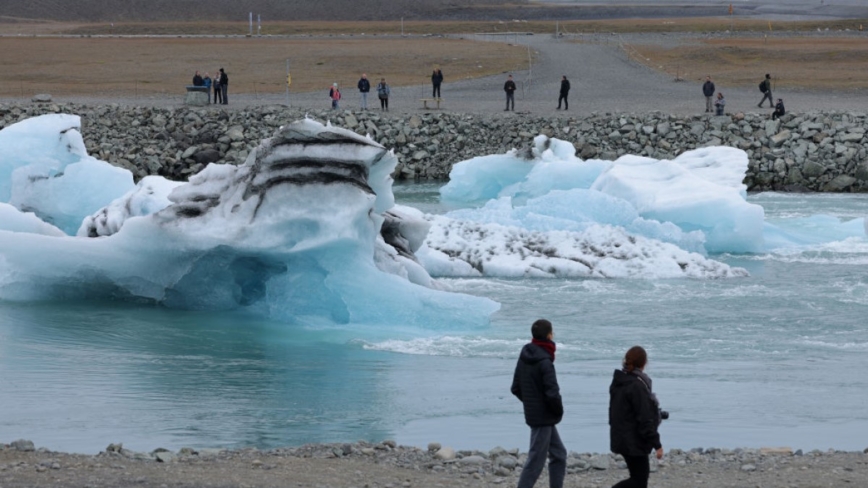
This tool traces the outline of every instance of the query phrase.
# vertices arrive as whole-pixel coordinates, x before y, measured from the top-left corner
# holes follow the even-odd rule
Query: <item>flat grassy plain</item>
[[[0,23],[0,98],[28,98],[39,92],[59,96],[114,97],[136,98],[182,93],[196,70],[213,73],[223,66],[230,76],[230,93],[269,94],[285,92],[286,62],[289,58],[293,93],[326,90],[334,82],[352,89],[362,71],[373,81],[385,76],[392,86],[428,85],[432,66],[439,65],[446,75],[446,82],[526,69],[528,60],[528,48],[507,43],[520,42],[521,36],[503,36],[503,42],[481,42],[443,37],[436,34],[521,32],[552,37],[556,29],[570,39],[590,39],[581,34],[645,33],[673,34],[662,37],[676,42],[627,45],[626,49],[637,61],[681,79],[698,80],[709,74],[726,86],[753,86],[758,73],[771,73],[790,87],[823,90],[868,90],[868,32],[861,30],[868,20],[777,22],[725,16],[710,18],[640,19],[552,22],[407,22],[403,24],[396,22],[286,22],[262,24],[262,36],[245,37],[249,24],[236,22],[82,24],[52,22]],[[717,32],[715,39],[678,38],[678,33],[693,34]],[[731,28],[732,36],[722,37],[722,32]],[[770,28],[777,34],[764,39]]]
[[[21,37],[0,38],[0,97],[29,97],[37,93],[50,93],[56,96],[118,96],[131,97],[183,93],[183,86],[190,84],[195,71],[215,73],[222,66],[230,76],[229,93],[281,93],[285,92],[286,64],[289,58],[292,78],[291,92],[327,91],[333,82],[352,89],[364,71],[372,81],[385,77],[392,86],[428,84],[433,66],[438,64],[445,74],[447,83],[459,79],[491,75],[527,67],[527,48],[499,43],[437,38],[320,38],[302,39],[243,37],[144,38],[136,37]]]
[[[776,82],[784,83],[788,88],[819,90],[868,91],[868,37],[787,37],[783,38],[733,38],[704,40],[676,47],[668,47],[657,45],[632,45],[630,51],[638,53],[634,58],[654,69],[663,71],[689,81],[704,80],[705,76],[711,75],[714,81],[726,86],[757,86],[764,73],[770,73]]]

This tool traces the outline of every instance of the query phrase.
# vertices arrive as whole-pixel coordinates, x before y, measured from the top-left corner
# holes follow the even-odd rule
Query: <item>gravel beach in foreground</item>
[[[495,487],[516,485],[526,453],[498,448],[487,451],[457,451],[434,442],[425,448],[398,446],[394,442],[308,445],[267,450],[245,449],[232,450],[183,448],[177,453],[158,448],[150,453],[132,452],[115,443],[95,456],[53,452],[42,448],[36,449],[31,441],[20,440],[0,445],[0,487],[158,487],[350,487],[363,488],[456,487]],[[650,486],[678,488],[699,487],[868,487],[868,452],[817,451],[805,452],[788,448],[735,449],[697,448],[687,451],[676,449],[669,451],[661,462],[653,461]],[[608,454],[570,453],[565,487],[607,487],[628,476],[621,457]],[[545,473],[536,485],[548,486]]]

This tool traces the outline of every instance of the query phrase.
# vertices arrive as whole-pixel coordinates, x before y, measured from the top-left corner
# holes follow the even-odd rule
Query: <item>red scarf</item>
[[[532,343],[542,348],[547,351],[550,355],[553,363],[555,359],[555,355],[556,345],[553,341],[547,340],[540,340],[533,338]]]

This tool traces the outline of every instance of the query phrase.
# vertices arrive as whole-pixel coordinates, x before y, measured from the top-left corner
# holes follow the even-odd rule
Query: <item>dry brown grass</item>
[[[666,48],[654,45],[636,45],[630,46],[640,53],[639,59],[651,67],[690,80],[702,80],[709,74],[719,85],[743,87],[757,85],[765,73],[773,74],[776,85],[791,88],[845,90],[868,90],[868,40],[860,38],[837,38],[791,37],[787,38],[752,39],[742,38],[708,40],[675,48]]]
[[[435,38],[294,39],[252,38],[82,38],[17,37],[0,39],[0,97],[27,97],[44,92],[59,96],[139,96],[162,93],[179,93],[189,83],[195,70],[214,73],[223,66],[230,77],[230,93],[281,93],[285,90],[286,60],[290,58],[292,79],[291,91],[302,92],[328,88],[333,81],[354,88],[361,72],[366,72],[372,81],[384,77],[394,86],[430,83],[431,68],[437,64],[444,70],[447,83],[458,79],[491,75],[524,67],[527,61],[527,48],[495,43]]]

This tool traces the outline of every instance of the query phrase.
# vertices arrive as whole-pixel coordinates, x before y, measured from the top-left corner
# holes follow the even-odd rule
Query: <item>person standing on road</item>
[[[715,91],[715,84],[711,81],[711,77],[707,76],[706,80],[702,87],[702,91],[706,100],[706,104],[705,113],[712,113],[712,101]]]
[[[760,84],[760,90],[764,95],[761,101],[759,102],[758,107],[761,108],[764,101],[768,99],[769,103],[769,107],[773,107],[774,104],[772,96],[771,85],[771,81],[770,74],[766,74],[764,80]]]
[[[610,447],[612,452],[623,456],[631,477],[616,484],[611,488],[647,488],[650,474],[650,465],[648,455],[653,449],[657,459],[662,459],[664,452],[658,431],[658,427],[662,419],[668,418],[668,413],[660,410],[658,401],[652,390],[652,380],[643,372],[647,362],[647,353],[641,346],[634,346],[627,351],[620,370],[615,370],[610,389],[609,419],[610,431]]]
[[[715,109],[715,115],[720,116],[724,115],[725,103],[726,103],[722,92],[718,92],[717,97],[714,103]]]
[[[329,95],[331,101],[331,108],[335,110],[339,110],[339,102],[341,98],[341,94],[338,87],[338,83],[334,82],[330,90]]]
[[[367,110],[367,96],[370,90],[370,83],[367,78],[365,73],[363,73],[357,85],[359,91],[361,96],[361,104],[360,108],[363,110]]]
[[[441,94],[440,88],[443,81],[443,74],[439,67],[435,67],[431,76],[431,79],[433,87],[432,98],[441,98],[440,92]]]
[[[529,453],[518,482],[518,488],[532,488],[543,470],[547,456],[549,460],[549,487],[554,488],[562,488],[566,472],[567,451],[559,435],[556,426],[562,419],[564,411],[554,366],[556,345],[553,341],[553,330],[551,322],[545,319],[539,319],[533,323],[531,329],[532,341],[523,347],[516,365],[511,391],[522,403],[526,423],[531,429]]]
[[[212,80],[213,90],[213,103],[218,104],[222,103],[222,91],[220,81],[219,71]]]
[[[198,70],[196,70],[192,82],[193,86],[202,86],[205,84],[204,83],[203,79]]]
[[[503,111],[509,111],[511,106],[514,112],[514,93],[516,90],[516,85],[514,81],[512,75],[508,75],[508,79],[505,83],[503,88],[506,94],[506,109]]]
[[[381,107],[381,111],[389,111],[388,105],[390,92],[390,87],[386,82],[385,78],[381,78],[380,82],[377,86],[377,92]]]
[[[213,82],[208,72],[206,72],[204,77],[203,80],[203,86],[206,88],[208,96],[208,102],[210,105],[211,101],[211,87]]]
[[[222,99],[222,104],[228,104],[228,76],[225,72],[222,66],[219,70],[220,75],[219,76],[219,82]]]
[[[564,110],[568,110],[568,95],[570,88],[570,84],[565,75],[562,78],[560,89],[557,109],[560,110],[561,106],[561,100],[564,104]]]

